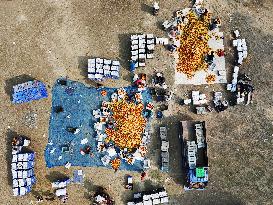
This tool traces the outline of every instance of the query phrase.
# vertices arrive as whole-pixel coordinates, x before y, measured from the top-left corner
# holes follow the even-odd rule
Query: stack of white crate
[[[166,192],[164,188],[163,190],[156,190],[152,192],[146,192],[140,193],[142,192],[136,193],[134,195],[134,201],[130,202],[127,202],[127,205],[153,205],[164,204],[168,204],[169,200],[167,192]]]
[[[233,77],[232,82],[232,83],[227,85],[227,90],[232,91],[230,92],[235,92],[237,87],[238,76],[239,72],[239,67],[237,66],[235,66],[234,69],[232,77]]]
[[[238,54],[238,59],[237,63],[241,65],[243,61],[247,56],[248,52],[247,54],[247,49],[246,40],[244,39],[240,39],[238,38],[240,35],[238,30],[237,30],[234,32],[237,39],[233,40],[233,46],[237,48]]]
[[[102,81],[103,80],[108,78],[117,79],[119,78],[120,62],[114,60],[114,61],[106,59],[96,58],[92,58],[94,59],[88,59],[88,78],[92,80]]]
[[[131,35],[131,60],[135,62],[135,67],[145,67],[146,65],[145,60],[154,58],[154,55],[155,39],[153,35],[154,34],[142,34],[140,35]]]
[[[193,105],[197,105],[206,104],[207,102],[206,95],[204,94],[200,94],[200,92],[198,91],[192,91],[192,97]]]
[[[169,43],[168,38],[160,38],[156,37],[156,44],[163,45],[168,45],[168,41]]]
[[[197,141],[197,148],[205,148],[206,144],[205,146],[205,139],[204,135],[203,128],[202,124],[197,123],[196,125],[195,123],[195,130]]]
[[[222,102],[222,92],[214,92],[214,97],[213,101],[215,106],[218,106],[220,104],[219,101]]]
[[[194,169],[196,166],[196,158],[197,146],[195,142],[196,141],[187,141],[187,152],[189,167],[190,169]]]
[[[161,145],[161,170],[165,172],[168,172],[169,170],[169,141],[167,141],[167,128],[165,127],[160,127],[160,131]]]
[[[21,196],[25,195],[30,192],[31,192],[32,188],[32,186],[36,183],[36,179],[34,173],[34,164],[35,154],[33,153],[13,153],[11,168],[12,172],[13,186],[13,192],[14,196]]]

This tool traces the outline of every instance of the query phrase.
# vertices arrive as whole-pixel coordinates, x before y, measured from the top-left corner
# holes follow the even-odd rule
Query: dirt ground
[[[254,102],[251,106],[235,106],[220,114],[212,113],[205,116],[196,116],[190,108],[179,106],[178,101],[193,89],[197,89],[211,96],[212,90],[224,90],[224,86],[173,86],[174,65],[172,57],[163,47],[157,46],[155,59],[151,60],[146,68],[138,70],[151,75],[154,69],[164,71],[168,83],[175,93],[174,100],[170,103],[169,110],[165,114],[165,118],[154,122],[154,133],[149,155],[152,160],[152,168],[145,182],[140,182],[140,174],[123,171],[114,172],[103,168],[83,168],[86,175],[84,186],[72,185],[68,187],[69,197],[68,204],[90,204],[90,198],[96,186],[105,186],[118,205],[122,205],[133,193],[123,188],[125,174],[132,174],[135,178],[135,191],[147,189],[152,186],[163,185],[167,188],[172,205],[184,204],[205,205],[273,204],[272,190],[273,186],[273,170],[272,166],[273,140],[272,136],[273,126],[273,68],[272,50],[273,46],[273,0],[207,0],[206,3],[216,16],[221,17],[225,36],[227,67],[230,81],[234,58],[234,52],[231,46],[231,34],[234,29],[239,29],[243,38],[246,38],[250,55],[240,69],[251,77],[256,87]],[[161,8],[159,17],[150,15],[152,0],[107,0],[0,0],[0,54],[1,76],[0,109],[2,122],[0,126],[1,131],[0,144],[0,205],[36,204],[34,194],[52,191],[50,182],[62,175],[72,176],[72,172],[76,167],[67,170],[63,167],[47,169],[44,160],[44,150],[47,143],[48,127],[51,105],[51,93],[47,99],[21,105],[12,105],[10,99],[12,84],[29,79],[37,79],[46,83],[49,91],[58,77],[63,76],[89,84],[86,78],[87,57],[102,57],[121,60],[122,66],[122,77],[118,82],[106,81],[105,86],[119,86],[131,84],[127,61],[130,55],[129,36],[133,33],[151,33],[162,37],[166,35],[160,28],[160,24],[171,17],[173,11],[190,5],[189,1],[159,0]],[[210,179],[208,190],[200,192],[184,192],[182,186],[181,157],[181,148],[178,136],[178,121],[187,119],[206,120],[208,132]],[[32,147],[37,155],[35,171],[38,180],[33,193],[23,197],[13,197],[10,181],[10,139],[15,133],[29,136],[32,141]],[[167,125],[171,151],[170,174],[163,174],[159,171],[158,160],[160,145],[156,130],[160,124]],[[59,204],[59,201],[39,203],[42,204]]]

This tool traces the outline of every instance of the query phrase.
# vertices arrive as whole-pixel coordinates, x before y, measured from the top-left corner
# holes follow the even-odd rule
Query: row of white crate
[[[137,46],[143,48],[148,47],[150,44],[150,46],[154,46],[155,44],[158,45],[158,44],[161,45],[167,45],[169,43],[169,39],[167,38],[156,38],[158,37],[151,39],[136,39],[131,41],[131,45],[133,46]]]
[[[12,162],[20,162],[34,160],[35,156],[35,154],[33,153],[20,153],[18,154],[13,154],[12,157]]]
[[[117,66],[113,67],[109,67],[105,66],[106,67],[94,67],[96,68],[92,67],[88,67],[88,72],[91,73],[98,73],[103,74],[105,72],[115,71],[119,72],[120,68],[121,67],[115,67]]]
[[[112,71],[110,75],[94,74],[88,73],[88,78],[94,80],[103,80],[105,78],[109,78],[118,79],[120,76],[118,72],[116,71]]]
[[[151,39],[141,39],[133,40],[131,41],[131,45],[145,46],[150,45],[154,45],[155,43],[155,39],[153,38]]]
[[[13,179],[24,178],[28,178],[34,176],[34,169],[32,168],[33,169],[23,170],[19,170],[15,171],[17,170],[12,170],[12,177]]]
[[[91,58],[93,59],[88,59],[88,64],[98,64],[113,65],[120,66],[120,62],[116,60],[112,60],[99,58]]]
[[[187,154],[189,166],[191,168],[195,168],[196,166],[196,158],[197,146],[195,142],[193,141],[188,141],[187,144]]]
[[[32,186],[26,186],[28,187],[23,187],[13,188],[13,195],[16,196],[23,196],[30,192],[31,192]]]
[[[154,58],[154,54],[152,53],[150,54],[146,54],[132,55],[131,58],[132,61],[138,61],[138,59],[144,60],[147,59],[153,59]]]
[[[237,84],[239,72],[239,67],[237,66],[235,66],[234,69],[232,76],[233,79],[232,80],[231,84],[227,84],[227,90],[232,91],[230,92],[235,92],[237,88]]]
[[[26,170],[34,167],[34,161],[27,161],[25,162],[13,162],[11,165],[12,170]]]
[[[36,180],[34,176],[31,176],[33,177],[18,179],[13,179],[13,188],[23,187],[30,186],[35,183]]]
[[[131,50],[133,51],[141,49],[145,49],[153,51],[155,49],[155,45],[153,44],[139,44],[135,45],[131,45]]]
[[[131,35],[131,40],[143,39],[147,39],[145,38],[150,39],[154,38],[154,35],[152,34],[134,34],[136,35]]]

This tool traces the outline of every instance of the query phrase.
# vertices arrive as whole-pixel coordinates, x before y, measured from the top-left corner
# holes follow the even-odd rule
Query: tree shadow
[[[157,28],[161,30],[164,30],[163,23],[164,22],[162,19],[161,21],[157,21],[156,24]],[[164,47],[166,48],[166,46]],[[166,50],[167,50],[168,49],[166,49]]]
[[[162,123],[163,124],[167,127],[167,138],[169,142],[169,160],[170,158],[169,165],[169,174],[177,184],[179,184],[183,185],[185,182],[185,171],[182,166],[183,144],[181,129],[180,121],[185,120],[192,120],[191,116],[185,115],[175,115],[177,116],[173,116],[165,118],[164,119]]]
[[[127,34],[120,34],[118,35],[119,43],[119,55],[118,60],[119,60],[122,67],[128,70],[129,70],[129,62],[131,55],[131,45],[130,36],[133,35],[138,34],[136,33],[129,33]]]
[[[12,101],[13,87],[14,86],[18,84],[20,84],[24,83],[28,81],[32,81],[36,79],[31,76],[24,74],[22,75],[20,75],[9,79],[5,81],[5,85],[4,90],[5,88],[5,93],[10,96],[10,100]]]
[[[158,188],[162,188],[162,185],[151,180],[145,180],[144,182],[140,182],[134,183],[133,191],[131,191],[123,192],[122,196],[122,200],[124,203],[125,204],[129,201],[133,200],[134,193],[143,192],[147,192],[158,189]]]
[[[205,190],[207,191],[197,192],[199,193],[198,195],[195,191],[187,192],[181,196],[176,196],[170,197],[169,205],[170,204],[177,204],[175,205],[181,204],[185,204],[204,205],[212,205],[210,204],[217,205],[243,205],[246,203],[239,198],[229,193],[220,191],[221,192],[215,191],[211,191]],[[183,201],[183,203],[180,202]]]
[[[86,180],[85,182],[84,180],[84,187],[86,190],[85,194],[84,192],[84,197],[89,200],[92,200],[93,198],[93,196],[95,192],[99,187],[99,186],[93,184],[90,180]]]
[[[121,78],[128,82],[132,82],[133,76],[133,75],[134,74],[130,73],[126,75],[121,76],[123,77]]]
[[[133,200],[133,192],[129,190],[128,190],[124,192],[123,191],[121,198],[121,202],[122,200],[123,204],[127,204],[127,202],[129,202],[132,198]]]
[[[68,176],[60,172],[56,171],[52,171],[52,172],[49,173],[51,174],[46,175],[46,179],[48,179],[51,183],[56,181],[59,180],[64,180],[70,177],[68,177]]]
[[[144,3],[142,3],[141,6],[141,10],[150,14],[152,14],[153,9],[152,6],[150,6]]]

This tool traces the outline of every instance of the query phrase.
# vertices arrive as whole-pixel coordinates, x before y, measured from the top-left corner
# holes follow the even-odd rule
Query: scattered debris
[[[31,111],[27,113],[25,117],[25,125],[29,127],[30,128],[36,128],[37,126],[37,114],[35,112]]]
[[[68,169],[71,167],[71,163],[69,162],[68,161],[65,165],[65,168]]]

